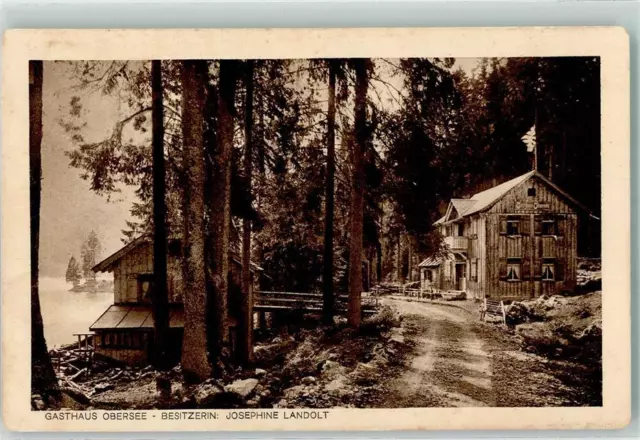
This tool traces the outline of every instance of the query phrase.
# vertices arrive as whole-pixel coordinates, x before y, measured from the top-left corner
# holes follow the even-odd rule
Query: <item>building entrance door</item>
[[[466,291],[466,262],[460,262],[455,264],[455,282],[456,290],[462,291]]]

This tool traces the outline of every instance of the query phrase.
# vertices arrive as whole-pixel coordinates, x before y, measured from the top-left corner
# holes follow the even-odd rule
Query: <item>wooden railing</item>
[[[306,312],[321,312],[323,307],[323,295],[318,293],[294,292],[268,291],[256,291],[254,294],[254,310],[259,311],[277,311],[294,310]],[[366,292],[362,294],[361,301],[362,309],[364,314],[374,314],[378,306],[378,298]],[[346,314],[348,299],[348,295],[339,295],[335,297],[335,312],[339,314]]]
[[[463,236],[448,236],[443,239],[445,243],[451,250],[468,251],[468,238]]]

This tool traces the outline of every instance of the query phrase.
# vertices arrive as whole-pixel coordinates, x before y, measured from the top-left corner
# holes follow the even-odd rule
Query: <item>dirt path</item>
[[[405,336],[413,343],[413,352],[403,373],[389,384],[389,392],[382,403],[381,407],[469,407],[492,406],[570,406],[594,404],[583,390],[584,384],[580,382],[581,367],[578,365],[552,361],[530,354],[521,352],[513,340],[497,329],[478,323],[477,316],[455,307],[387,299],[386,303],[397,309],[404,317]]]

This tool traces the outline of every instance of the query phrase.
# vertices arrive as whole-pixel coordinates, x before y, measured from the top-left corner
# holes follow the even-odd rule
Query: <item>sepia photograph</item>
[[[32,231],[40,229],[33,297],[34,309],[40,302],[42,333],[33,331],[33,409],[270,408],[384,408],[485,406],[599,406],[602,402],[600,215],[600,65],[598,57],[472,58],[99,61],[31,62],[32,174],[42,174],[41,189],[32,191]]]
[[[442,415],[457,426],[456,411],[471,425],[497,426],[507,414],[516,426],[554,426],[557,415],[565,425],[582,426],[612,405],[610,375],[626,378],[624,326],[629,324],[628,285],[619,283],[629,248],[610,251],[615,213],[628,217],[628,204],[612,197],[612,163],[625,142],[611,146],[611,71],[612,59],[595,50],[573,51],[571,55],[479,51],[475,58],[441,50],[437,56],[405,56],[415,52],[398,50],[395,57],[321,51],[307,57],[237,49],[235,57],[169,56],[113,58],[117,36],[110,36],[105,54],[28,57],[22,71],[10,75],[29,87],[20,98],[26,144],[20,153],[3,147],[4,162],[25,163],[24,200],[10,202],[19,211],[25,206],[21,240],[3,226],[3,252],[25,268],[13,279],[3,269],[3,357],[24,351],[23,396],[10,409],[48,429],[78,421],[142,421],[136,430],[197,415],[203,430],[245,422],[231,428],[334,429],[353,415],[354,427],[417,429],[438,425],[431,410],[456,410]],[[17,364],[3,363],[3,402],[16,390]],[[370,420],[374,410],[399,410],[397,423]],[[7,285],[24,292],[23,301],[7,293]],[[7,337],[7,325],[25,329]],[[3,191],[3,221],[10,211]],[[603,341],[603,335],[620,341],[620,347]],[[286,419],[303,423],[285,428]]]

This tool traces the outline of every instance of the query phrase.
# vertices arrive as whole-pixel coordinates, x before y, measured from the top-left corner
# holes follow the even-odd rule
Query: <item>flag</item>
[[[527,147],[527,151],[529,152],[533,152],[535,150],[536,146],[536,137],[535,126],[536,125],[532,126],[530,130],[521,138]]]

